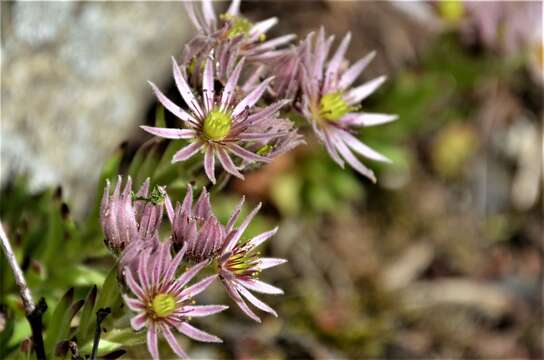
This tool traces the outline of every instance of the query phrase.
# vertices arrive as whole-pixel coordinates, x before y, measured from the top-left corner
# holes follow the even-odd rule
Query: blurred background
[[[362,77],[366,80],[386,73],[389,81],[362,106],[365,111],[400,114],[397,122],[362,131],[361,139],[394,160],[393,165],[369,164],[378,174],[377,186],[332,162],[319,144],[312,140],[239,181],[231,181],[223,192],[212,195],[216,212],[224,219],[242,194],[266,206],[249,231],[258,232],[280,225],[280,232],[270,243],[265,253],[289,259],[289,263],[267,273],[265,279],[285,289],[285,297],[262,297],[280,313],[280,318],[265,317],[262,326],[249,321],[234,307],[206,322],[205,328],[226,340],[222,347],[181,341],[195,358],[279,359],[372,358],[543,358],[543,203],[542,198],[544,49],[541,2],[448,2],[332,1],[305,1],[243,2],[242,13],[253,20],[276,16],[281,20],[270,36],[294,32],[301,38],[322,24],[338,38],[350,30],[354,36],[347,56],[353,61],[376,49],[377,57]],[[178,56],[193,32],[180,2],[2,2],[1,157],[1,217],[36,297],[45,296],[51,307],[71,285],[76,287],[76,297],[83,298],[93,284],[101,285],[112,260],[104,246],[96,211],[105,179],[118,173],[132,174],[138,183],[150,175],[154,182],[163,183],[181,199],[186,181],[179,168],[164,168],[174,144],[152,141],[137,125],[155,123],[157,115],[170,126],[177,125],[172,116],[161,113],[146,81],[150,80],[175,93],[170,73],[170,55]],[[10,355],[30,333],[10,274],[1,260],[0,357]],[[231,304],[218,288],[209,292],[202,302]],[[146,358],[144,346],[127,347],[125,358]],[[229,3],[215,3],[217,12]]]

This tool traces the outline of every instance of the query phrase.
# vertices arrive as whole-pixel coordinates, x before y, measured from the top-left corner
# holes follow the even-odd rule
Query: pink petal
[[[367,146],[352,135],[346,131],[342,131],[338,134],[345,142],[349,147],[358,153],[370,159],[383,162],[391,163],[391,160]]]
[[[245,287],[254,291],[266,294],[279,295],[285,293],[281,289],[271,285],[259,280],[251,279],[236,279],[236,282]]]
[[[174,216],[174,211],[172,203],[170,198],[167,193],[165,197],[165,206],[168,218],[171,224],[172,224]]]
[[[263,203],[259,203],[251,212],[242,223],[235,233],[228,241],[223,252],[223,253],[232,251],[232,250],[241,237],[244,232],[257,213],[260,209]]]
[[[193,156],[201,149],[202,145],[202,144],[198,142],[195,142],[188,145],[181,149],[174,155],[172,159],[172,163],[181,161],[185,161]]]
[[[197,100],[182,74],[180,69],[174,57],[172,57],[172,63],[174,78],[177,87],[179,92],[183,98],[189,108],[195,114],[202,117],[203,113]]]
[[[275,228],[271,230],[256,236],[249,241],[245,246],[249,249],[251,250],[257,247],[264,242],[276,234],[279,228],[275,226]]]
[[[347,126],[362,126],[366,127],[379,125],[387,123],[394,121],[398,119],[397,115],[384,114],[376,113],[349,113],[339,120],[341,124]]]
[[[222,111],[228,108],[235,94],[236,87],[241,73],[241,71],[245,61],[245,58],[242,58],[238,63],[236,67],[228,79],[226,84],[223,90],[221,101],[221,105],[220,107]]]
[[[277,313],[268,305],[260,300],[256,297],[250,292],[242,286],[238,286],[237,288],[241,294],[243,296],[251,303],[255,306],[261,310],[269,313],[276,317],[278,317]]]
[[[350,105],[357,104],[374,92],[386,79],[386,76],[381,76],[349,91],[345,97],[345,101]]]
[[[334,141],[340,153],[349,164],[352,167],[357,171],[363,175],[369,178],[372,182],[376,183],[376,178],[372,170],[369,169],[360,162],[352,153],[347,147],[342,140],[339,139]]]
[[[245,201],[245,196],[242,196],[241,200],[231,215],[231,216],[228,221],[226,227],[226,232],[229,233],[232,229],[238,219],[239,216],[243,205]]]
[[[246,108],[250,108],[259,100],[271,81],[273,80],[273,77],[269,77],[269,78],[265,80],[257,87],[252,91],[242,100],[237,104],[232,113],[232,116],[236,117],[243,112]]]
[[[214,98],[214,88],[213,65],[213,60],[209,59],[214,55],[210,54],[206,61],[206,63],[203,75],[203,83],[202,83],[204,102],[206,111],[208,112],[212,110]]]
[[[325,76],[325,80],[324,89],[328,89],[336,79],[338,75],[338,71],[348,47],[351,40],[351,34],[352,33],[348,32],[343,39],[337,50],[328,65]]]
[[[234,16],[238,16],[240,12],[239,12],[241,0],[233,0],[230,5],[227,11],[227,14]]]
[[[182,349],[174,335],[170,329],[169,326],[166,325],[162,327],[162,331],[164,336],[170,347],[174,352],[177,356],[183,359],[189,359],[189,357],[186,352]]]
[[[228,306],[222,305],[198,305],[194,306],[185,306],[183,310],[188,311],[183,315],[193,317],[202,317],[212,315],[223,311],[229,308]]]
[[[181,120],[189,123],[193,124],[197,121],[193,117],[174,103],[162,93],[154,83],[148,82],[151,86],[155,94],[159,101],[164,107]]]
[[[223,278],[223,283],[229,295],[235,302],[238,306],[245,314],[256,322],[261,323],[261,319],[250,309],[240,295],[238,291],[231,282],[232,281]]]
[[[194,297],[201,293],[203,291],[210,285],[212,284],[217,277],[217,275],[212,275],[207,277],[193,285],[185,289],[181,292],[179,296],[182,298],[187,297]]]
[[[222,340],[216,336],[210,334],[194,327],[186,322],[182,322],[177,325],[178,331],[195,340],[203,342],[207,342],[222,343]]]
[[[159,360],[158,341],[156,327],[151,325],[148,329],[147,334],[147,344],[148,350],[154,360]]]
[[[216,181],[214,170],[215,164],[215,162],[214,151],[212,146],[208,146],[205,153],[204,160],[204,164],[205,172],[207,176],[214,185]]]
[[[213,8],[212,1],[208,0],[204,0],[202,3],[202,8],[204,16],[204,18],[207,24],[210,28],[214,28],[217,22],[216,16]]]
[[[147,321],[147,317],[146,313],[141,313],[131,318],[130,323],[132,328],[136,331],[138,331],[142,329],[145,325]]]
[[[272,49],[290,42],[291,41],[296,38],[296,34],[289,34],[287,35],[281,36],[267,41],[257,46],[252,49],[253,52],[260,52],[266,50]]]
[[[191,213],[193,197],[193,192],[191,184],[187,184],[187,189],[185,197],[181,206],[181,210],[182,212],[190,214]]]
[[[142,288],[136,281],[133,276],[132,271],[127,267],[124,272],[126,282],[129,287],[130,290],[141,299],[145,297],[145,294]]]
[[[220,148],[218,150],[218,157],[223,168],[229,173],[243,180],[244,176],[240,173],[234,164],[232,160],[228,154],[224,149]]]
[[[261,35],[267,32],[267,31],[278,23],[278,19],[275,17],[273,17],[268,19],[255,23],[249,31],[250,39],[251,42],[257,41],[260,36]]]
[[[127,305],[129,309],[135,312],[138,312],[145,308],[145,306],[140,300],[134,299],[131,298],[125,295],[122,295],[123,299]]]
[[[259,122],[268,118],[279,111],[282,107],[290,103],[290,100],[280,100],[251,115],[247,118],[247,122],[252,125],[259,123]]]
[[[373,59],[377,52],[373,51],[355,63],[346,70],[341,77],[339,82],[338,87],[343,90],[347,89],[357,78]]]
[[[203,261],[195,265],[190,268],[179,277],[176,282],[177,287],[181,288],[182,287],[186,284],[200,271],[208,264],[208,261]]]
[[[166,282],[172,280],[181,262],[186,251],[186,244],[184,244],[182,248],[176,255],[172,261],[169,265],[164,275],[164,279]]]
[[[271,159],[259,155],[251,152],[234,143],[230,144],[229,145],[228,150],[229,150],[236,155],[245,160],[250,162],[255,161],[259,161],[269,163],[267,162],[271,162]]]
[[[287,261],[286,259],[276,258],[260,258],[257,263],[257,267],[262,270],[270,268],[286,263]]]
[[[182,129],[164,128],[144,126],[140,126],[140,128],[149,133],[163,138],[172,139],[189,139],[195,137],[196,133],[195,130],[189,129]]]

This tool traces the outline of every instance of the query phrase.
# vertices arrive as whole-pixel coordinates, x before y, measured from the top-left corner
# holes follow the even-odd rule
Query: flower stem
[[[97,311],[96,316],[96,327],[92,350],[90,358],[90,360],[96,360],[97,352],[101,334],[101,324],[105,319],[111,312],[111,308],[101,308]]]
[[[19,289],[19,293],[22,300],[26,316],[32,330],[33,345],[38,360],[46,360],[42,330],[43,330],[42,317],[43,313],[47,310],[47,305],[44,299],[42,297],[36,307],[30,289],[27,284],[22,271],[18,264],[13,250],[1,223],[0,224],[0,242],[1,246],[15,279],[16,284]]]

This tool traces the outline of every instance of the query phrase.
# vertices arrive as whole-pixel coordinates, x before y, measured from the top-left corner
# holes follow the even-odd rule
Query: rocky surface
[[[170,56],[178,54],[193,28],[186,18],[181,2],[9,2],[2,2],[2,78],[1,179],[3,184],[16,174],[24,172],[29,174],[32,188],[37,189],[50,185],[62,184],[77,213],[84,211],[86,201],[93,193],[101,164],[121,142],[137,132],[136,124],[142,122],[153,99],[147,80],[152,80],[163,85],[170,81]]]

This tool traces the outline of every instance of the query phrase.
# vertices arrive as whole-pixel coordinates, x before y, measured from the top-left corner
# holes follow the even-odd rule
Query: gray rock
[[[13,174],[28,173],[33,191],[51,185],[62,184],[77,213],[82,214],[90,197],[94,195],[94,190],[101,166],[117,145],[138,131],[136,125],[144,121],[147,108],[153,100],[147,79],[163,85],[170,80],[170,56],[179,54],[184,43],[193,31],[180,2],[114,2],[110,3],[88,2],[2,2],[2,77],[1,180],[3,185]]]

